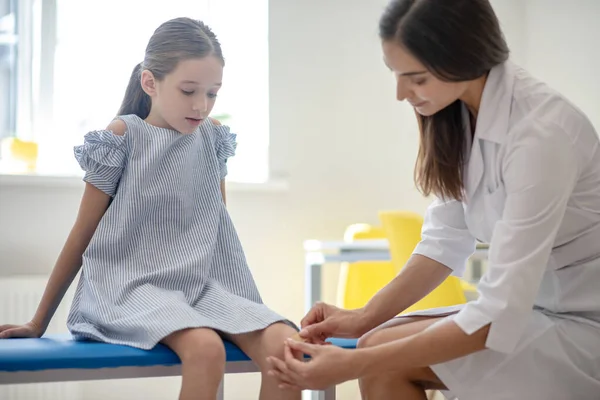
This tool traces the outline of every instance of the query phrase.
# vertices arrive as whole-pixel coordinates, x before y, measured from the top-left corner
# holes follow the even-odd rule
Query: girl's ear
[[[155,96],[156,94],[156,81],[152,73],[148,70],[143,70],[141,74],[141,84],[143,91],[151,97]]]

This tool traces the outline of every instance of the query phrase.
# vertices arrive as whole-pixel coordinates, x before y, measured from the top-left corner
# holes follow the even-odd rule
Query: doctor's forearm
[[[361,354],[356,354],[362,361],[363,376],[367,375],[425,367],[449,361],[485,349],[485,345],[489,331],[489,324],[468,336],[456,323],[448,319],[418,334],[370,348],[360,349]]]
[[[438,262],[421,255],[412,255],[406,265],[396,277],[373,297],[364,308],[365,314],[371,325],[376,326],[394,317],[424,297],[434,289],[450,275],[451,271],[449,268]]]

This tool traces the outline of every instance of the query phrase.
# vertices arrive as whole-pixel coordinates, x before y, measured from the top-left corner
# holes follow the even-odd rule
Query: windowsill
[[[59,176],[32,174],[0,174],[0,187],[41,187],[64,188],[82,188],[84,184],[81,176]],[[227,181],[227,190],[234,192],[285,192],[289,190],[289,185],[287,181],[280,179],[256,183]]]

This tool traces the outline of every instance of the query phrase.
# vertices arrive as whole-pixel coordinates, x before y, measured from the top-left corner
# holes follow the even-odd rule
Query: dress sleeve
[[[237,147],[236,134],[231,133],[229,127],[224,125],[214,125],[214,130],[216,135],[215,146],[216,153],[219,164],[219,171],[221,180],[225,178],[228,172],[227,165],[227,160],[234,155]]]
[[[108,130],[101,130],[87,133],[84,137],[84,144],[74,147],[74,154],[76,159],[81,167],[85,172],[84,181],[90,183],[110,196],[114,197],[123,171],[128,158],[126,142],[125,136],[116,135]]]

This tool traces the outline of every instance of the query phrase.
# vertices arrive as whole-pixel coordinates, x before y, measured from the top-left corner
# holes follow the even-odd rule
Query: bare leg
[[[426,389],[445,389],[443,384],[430,368],[426,367],[387,374],[367,376],[359,380],[359,386],[363,400],[387,399],[392,400],[427,400]],[[395,319],[368,333],[359,340],[358,347],[362,348],[371,347],[413,335],[425,329],[442,318],[413,317],[415,318],[401,318]]]
[[[297,332],[289,326],[282,323],[276,323],[263,330],[237,335],[228,335],[227,337],[248,355],[260,368],[262,381],[259,400],[301,400],[301,393],[283,390],[279,389],[276,379],[268,375],[270,367],[266,361],[267,357],[274,356],[283,360],[284,356],[283,352],[285,340]]]
[[[210,329],[199,328],[197,329],[187,329],[176,332],[163,339],[163,343],[172,349],[180,357],[182,364],[182,385],[179,400],[216,400],[218,388],[223,378],[225,366],[225,351],[222,339],[216,332]]]

